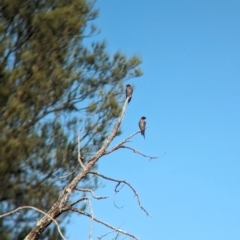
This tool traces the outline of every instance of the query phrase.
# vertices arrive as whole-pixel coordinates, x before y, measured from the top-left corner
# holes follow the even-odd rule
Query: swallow
[[[127,84],[126,87],[126,92],[125,90],[126,94],[126,98],[129,97],[128,103],[131,101],[133,90],[131,86],[132,85]]]
[[[140,121],[139,119],[139,127],[141,131],[141,136],[142,134],[145,140],[145,135],[146,121],[145,122],[146,118],[147,117],[142,116],[144,117],[141,117]]]

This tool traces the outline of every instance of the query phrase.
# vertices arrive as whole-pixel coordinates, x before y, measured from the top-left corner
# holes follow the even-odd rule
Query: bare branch
[[[112,232],[108,232],[99,237],[98,236],[98,240],[100,240],[104,237],[116,231],[110,231]]]
[[[112,232],[108,232],[104,234],[99,237],[98,236],[98,240],[100,240],[106,236],[110,234],[116,232],[114,231],[110,231]],[[122,227],[123,224],[121,224],[118,228]],[[117,237],[119,234],[120,233],[117,233]],[[125,238],[128,236],[123,237]],[[116,240],[116,237],[115,238]]]
[[[151,216],[141,204],[139,196],[135,189],[131,186],[132,185],[124,180],[119,180],[108,177],[99,173],[95,171],[89,171],[89,173],[94,174],[98,176],[108,180],[111,181],[116,182],[118,183],[115,188],[115,192],[119,191],[117,189],[118,187],[121,183],[126,184],[133,192],[135,197],[136,195],[138,203],[138,204],[141,209],[148,215],[146,216],[148,216],[152,217]]]
[[[129,142],[129,138],[130,139],[142,131],[138,131],[132,134],[121,142],[111,149],[109,150],[104,152],[104,155],[110,154],[112,152],[120,148],[124,143]]]
[[[73,206],[82,201],[86,201],[90,198],[84,197],[82,198],[81,198],[75,201],[68,206]]]
[[[113,139],[116,135],[121,123],[125,113],[127,104],[129,99],[129,97],[127,97],[124,104],[121,115],[115,124],[112,131],[105,141],[100,149],[95,155],[95,156],[91,158],[88,162],[89,163],[93,161],[95,162],[93,163],[97,162],[98,159],[103,156],[106,151],[107,148]]]
[[[133,151],[133,152],[143,156],[144,157],[146,157],[150,159],[148,160],[156,159],[160,157],[150,156],[146,155],[135,149],[124,145],[125,143],[129,142],[129,138],[130,139],[136,135],[137,134],[141,132],[141,131],[142,130],[138,131],[132,134],[121,142],[119,143],[115,146],[109,150],[107,151],[105,151],[104,155],[105,155],[109,154],[118,149],[123,148],[129,149]]]
[[[114,227],[109,224],[98,219],[94,217],[93,218],[94,221],[99,223],[115,231],[128,236],[134,239],[139,240],[135,235],[134,237],[134,235],[122,230],[119,228]],[[85,212],[81,210],[71,207],[70,209],[71,211],[79,213],[90,218],[92,218],[91,214]]]
[[[56,177],[60,179],[66,178],[74,173],[80,165],[78,164],[73,171],[68,174],[61,177]]]
[[[143,156],[144,157],[149,158],[149,161],[153,159],[156,159],[160,157],[159,155],[158,157],[150,156],[146,155],[135,149],[124,145],[123,145],[118,148],[124,148],[132,150],[133,152]]]
[[[102,197],[98,196],[95,196],[92,190],[91,189],[79,188],[77,187],[74,189],[79,191],[86,192],[90,192],[93,198],[98,199],[96,200],[106,199],[109,197],[107,196],[100,196]]]
[[[82,130],[79,130],[78,135],[78,160],[80,164],[80,166],[84,169],[86,169],[85,165],[83,164],[80,150],[80,131]]]
[[[112,240],[117,240],[117,239],[119,235],[119,233],[117,233],[116,237]]]
[[[91,214],[91,222],[90,226],[89,239],[91,240],[92,238],[92,233],[94,218],[93,211],[90,199],[88,198],[89,209]]]
[[[50,172],[46,172],[36,169],[34,169],[34,168],[30,166],[25,166],[31,169],[33,171],[47,176],[44,178],[47,178],[51,176],[51,177],[59,179],[67,178],[68,177],[74,173],[80,165],[78,164],[73,171],[61,177],[57,176],[58,175],[53,174],[53,170],[49,171]]]
[[[66,239],[61,231],[60,227],[57,221],[54,219],[49,215],[43,211],[35,207],[31,206],[21,206],[23,207],[18,207],[18,208],[4,214],[0,215],[0,218],[2,218],[14,213],[20,210],[25,209],[33,209],[38,212],[39,212],[48,217],[56,224],[57,228],[57,229],[59,233],[62,238],[62,239],[66,240]],[[38,226],[38,223],[37,224]]]
[[[84,197],[84,198],[79,199],[72,203],[66,208],[67,210],[71,209],[71,207],[82,201],[87,201],[88,203],[89,208],[91,215],[91,220],[92,218],[91,222],[90,227],[89,238],[90,240],[92,239],[92,235],[93,223],[94,219],[93,218],[94,218],[93,211],[91,203],[91,201],[88,197]]]
[[[51,223],[52,219],[56,218],[64,212],[69,210],[69,208],[74,208],[71,207],[84,199],[80,199],[73,203],[72,202],[72,206],[67,204],[69,199],[76,187],[79,182],[86,177],[86,176],[91,170],[100,158],[105,154],[106,150],[113,139],[116,135],[123,119],[126,109],[127,104],[129,99],[129,96],[125,101],[122,109],[122,113],[114,125],[112,130],[103,144],[99,150],[86,162],[85,166],[73,179],[68,185],[64,187],[58,199],[53,205],[46,215],[40,220],[38,221],[38,225],[33,228],[26,237],[25,240],[32,240],[37,239],[40,235]],[[131,187],[137,197],[140,208],[144,211],[149,215],[146,211],[141,205],[137,193],[128,183],[124,183]],[[46,216],[52,216],[50,218]],[[137,238],[132,235],[132,237]],[[88,214],[88,216],[92,216]],[[84,214],[84,212],[81,213]]]
[[[114,201],[114,205],[117,209],[121,209],[125,206],[124,205],[120,207],[116,205],[116,200],[115,199],[117,192],[115,192]]]
[[[120,184],[119,182],[115,187],[115,191],[114,200],[114,206],[119,209],[123,208],[125,206],[118,207],[116,204],[115,197],[116,199],[116,195],[119,191],[120,193],[120,191],[124,186],[124,184],[122,185],[120,189],[118,189],[118,188]]]

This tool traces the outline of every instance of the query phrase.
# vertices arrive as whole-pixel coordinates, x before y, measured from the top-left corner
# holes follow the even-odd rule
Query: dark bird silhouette
[[[129,97],[128,104],[130,102],[132,97],[133,91],[132,87],[130,86],[132,85],[127,84],[126,87],[126,98]]]
[[[139,127],[141,131],[141,136],[142,134],[145,140],[145,135],[146,121],[146,117],[142,116],[144,117],[141,117],[140,121],[139,119]]]

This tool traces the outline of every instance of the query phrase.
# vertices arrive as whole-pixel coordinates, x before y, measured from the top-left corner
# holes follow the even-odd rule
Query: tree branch
[[[99,239],[97,240],[100,240],[106,236],[110,234],[115,232],[116,231],[113,231],[106,233],[102,235],[100,237],[96,237]],[[115,238],[116,240],[119,234],[118,232],[117,235]],[[122,239],[124,239],[128,236],[126,236]]]
[[[95,196],[92,190],[90,189],[80,188],[76,187],[75,190],[85,192],[90,192],[93,198],[98,199],[96,200],[107,199],[108,197],[109,196],[105,196],[99,197],[100,196]]]
[[[79,166],[79,164],[78,164],[73,171],[68,174],[61,177],[56,177],[60,179],[66,178],[71,175],[76,171]]]
[[[120,146],[119,148],[124,148],[132,150],[133,152],[138,154],[144,157],[149,158],[149,161],[153,159],[156,159],[160,157],[158,157],[150,156],[146,155],[135,149],[124,145]]]
[[[137,134],[141,132],[142,131],[138,131],[132,134],[121,142],[114,147],[109,150],[104,152],[104,156],[105,155],[109,154],[118,149],[125,143],[129,142],[129,138],[130,139],[136,135]]]
[[[82,201],[85,201],[89,199],[86,197],[82,197],[84,198],[81,198],[75,201],[68,206],[73,206]]]
[[[80,165],[84,170],[86,168],[82,161],[81,153],[80,148],[80,131],[82,130],[79,130],[78,135],[78,160],[80,164]]]
[[[91,215],[91,222],[90,226],[89,239],[92,240],[92,231],[93,227],[94,217],[93,211],[90,199],[88,197],[88,202],[89,208]]]
[[[77,185],[89,172],[92,168],[97,162],[104,154],[107,148],[117,133],[125,113],[127,104],[129,99],[129,96],[128,99],[127,97],[123,106],[122,112],[109,135],[105,141],[102,146],[93,157],[89,159],[87,163],[85,165],[85,169],[82,169],[82,171],[76,175],[72,181],[64,188],[55,204],[52,207],[49,211],[47,215],[51,217],[51,218],[45,216],[38,222],[37,226],[34,227],[26,237],[25,240],[32,240],[37,239],[40,235],[47,227],[51,223],[53,219],[57,218],[66,209],[67,203],[70,197]]]
[[[113,230],[116,232],[118,232],[125,235],[137,240],[140,240],[137,237],[132,234],[129,233],[118,228],[114,227],[109,224],[98,219],[94,217],[93,216],[93,220]],[[70,209],[71,211],[79,213],[90,218],[92,218],[92,216],[90,214],[78,209],[71,207]]]
[[[152,217],[151,216],[141,204],[139,196],[135,189],[131,186],[132,185],[124,180],[119,180],[112,178],[106,176],[95,171],[89,171],[89,173],[94,174],[105,179],[110,181],[117,182],[117,184],[115,188],[115,192],[118,192],[117,187],[118,189],[118,187],[121,183],[126,184],[133,192],[135,197],[136,195],[138,203],[138,204],[141,209],[148,215],[146,216],[148,216]]]
[[[60,227],[57,221],[54,219],[49,215],[43,211],[35,207],[31,206],[21,206],[23,207],[18,207],[18,208],[4,214],[0,215],[0,218],[2,218],[9,215],[14,213],[20,210],[25,209],[34,209],[34,210],[39,212],[41,213],[52,220],[56,225],[57,227],[57,229],[59,233],[62,238],[62,239],[66,240],[66,239],[61,231]]]

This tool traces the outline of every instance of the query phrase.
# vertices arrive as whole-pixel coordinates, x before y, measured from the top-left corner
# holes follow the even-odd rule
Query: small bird
[[[146,121],[145,122],[146,118],[147,117],[142,116],[144,117],[141,117],[140,121],[139,119],[139,127],[141,131],[141,136],[142,134],[145,140],[145,135]]]
[[[132,85],[127,84],[126,87],[126,98],[129,97],[128,103],[131,101],[133,90],[131,86]]]

